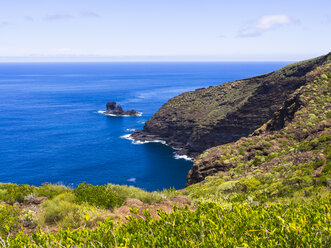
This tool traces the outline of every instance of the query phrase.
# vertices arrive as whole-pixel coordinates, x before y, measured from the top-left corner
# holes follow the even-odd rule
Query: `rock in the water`
[[[108,102],[106,105],[106,111],[104,113],[109,115],[122,116],[140,116],[141,114],[142,113],[138,112],[135,110],[124,111],[120,104],[117,105],[116,102]]]

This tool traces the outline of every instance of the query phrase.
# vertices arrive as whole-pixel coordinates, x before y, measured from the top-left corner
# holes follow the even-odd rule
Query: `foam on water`
[[[193,158],[190,157],[186,155],[179,155],[175,153],[174,154],[174,158],[177,159],[183,159],[189,161],[193,161]]]
[[[138,117],[142,116],[142,112],[137,112],[137,115],[136,116],[124,115],[118,115],[110,114],[106,113],[106,111],[99,110],[98,112],[97,110],[97,113],[102,114],[109,116],[116,117]]]
[[[139,145],[150,143],[160,143],[164,145],[168,146],[165,141],[161,140],[143,141],[134,140],[131,136],[131,134],[127,134],[122,136],[121,137],[121,138],[126,139],[132,141],[132,144]],[[190,157],[186,155],[178,155],[175,151],[174,153],[174,159],[183,159],[189,161],[193,161],[193,158]],[[173,148],[171,149],[177,150],[177,151],[182,149],[179,148],[175,148],[171,147]],[[135,129],[126,129],[129,131],[135,131]]]
[[[126,181],[133,183],[136,183],[136,178],[130,178]]]
[[[142,141],[134,140],[131,136],[131,134],[128,134],[120,136],[121,138],[126,139],[132,141],[132,144],[138,145],[150,143],[160,143],[166,145],[166,142],[162,140],[158,140],[146,141]]]

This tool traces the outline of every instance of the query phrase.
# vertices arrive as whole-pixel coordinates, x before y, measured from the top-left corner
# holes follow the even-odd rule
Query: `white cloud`
[[[256,21],[253,25],[247,26],[240,30],[238,34],[238,37],[255,37],[259,36],[268,31],[276,29],[282,26],[288,25],[294,23],[294,20],[286,15],[282,14],[278,14],[280,15],[269,15],[263,16]]]
[[[92,11],[85,11],[80,13],[81,17],[92,18],[99,18],[100,16],[100,15]]]
[[[63,12],[57,12],[59,13],[51,14],[52,15],[48,15],[43,19],[50,21],[65,20],[69,19],[73,19],[75,17],[70,14]]]

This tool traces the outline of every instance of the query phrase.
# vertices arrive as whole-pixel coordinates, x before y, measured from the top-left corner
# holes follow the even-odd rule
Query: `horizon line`
[[[209,60],[211,61],[205,60],[196,61],[188,60],[176,60],[162,61],[158,60],[152,61],[122,61],[1,61],[1,58],[0,60],[0,64],[9,63],[244,63],[242,62],[249,63],[259,63],[263,62],[263,63],[284,62],[293,62],[302,61],[300,60]]]
[[[87,56],[0,56],[0,63],[71,63],[75,62],[80,63],[121,63],[119,62],[128,63],[158,63],[167,62],[171,63],[178,62],[198,62],[196,63],[203,62],[209,63],[216,62],[292,62],[305,60],[320,56],[315,54],[287,55],[281,54],[277,56],[269,54],[263,55],[257,54],[259,55],[232,55],[213,55],[182,55],[178,56],[174,55],[164,56],[161,55],[155,56],[93,56],[85,55]]]

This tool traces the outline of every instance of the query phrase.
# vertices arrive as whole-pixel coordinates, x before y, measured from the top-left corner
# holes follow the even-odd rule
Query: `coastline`
[[[189,155],[183,154],[179,154],[177,153],[183,149],[170,146],[165,140],[157,139],[152,139],[143,141],[133,138],[132,135],[133,133],[130,134],[126,134],[119,137],[125,139],[132,141],[130,142],[135,145],[140,145],[150,143],[160,143],[173,149],[174,151],[174,159],[182,159],[193,162],[194,158],[187,156]],[[134,132],[138,130],[128,129],[126,130]]]

